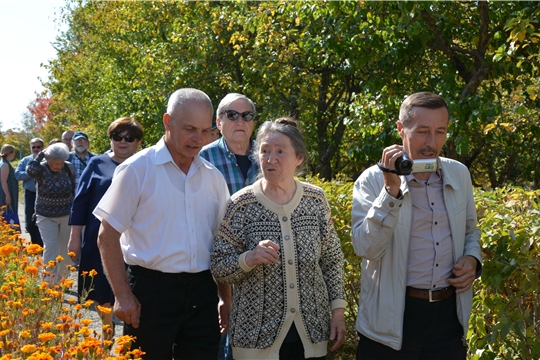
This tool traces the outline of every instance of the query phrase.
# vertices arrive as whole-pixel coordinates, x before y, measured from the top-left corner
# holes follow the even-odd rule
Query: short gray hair
[[[256,109],[254,104],[252,100],[245,96],[245,95],[237,93],[229,93],[222,99],[218,106],[216,113],[216,118],[220,118],[220,114],[223,112],[224,108],[228,107],[230,104],[237,100],[243,100],[249,103],[252,108],[252,112],[256,112]]]
[[[197,89],[189,88],[183,88],[175,91],[170,97],[168,103],[167,112],[173,119],[178,112],[185,103],[191,101],[206,103],[212,112],[213,114],[213,106],[211,101],[207,94]]]
[[[294,149],[297,157],[299,156],[303,157],[303,161],[297,170],[298,172],[304,169],[307,163],[308,157],[307,148],[303,136],[298,127],[298,122],[291,118],[286,117],[282,118],[279,118],[273,121],[267,121],[262,124],[258,130],[256,139],[257,147],[254,151],[256,156],[253,157],[259,162],[258,153],[262,139],[271,133],[281,133],[289,138]]]
[[[68,147],[63,143],[56,143],[49,146],[44,150],[45,158],[48,159],[52,159],[66,161],[69,157],[70,155]]]
[[[407,127],[415,115],[415,107],[423,107],[431,109],[435,109],[444,108],[448,111],[448,106],[444,99],[440,96],[436,94],[429,92],[419,92],[411,95],[406,98],[403,102],[400,108],[399,116],[399,120],[403,126]]]
[[[37,142],[39,142],[43,145],[41,146],[44,146],[44,141],[40,138],[33,138],[30,140],[30,144]]]

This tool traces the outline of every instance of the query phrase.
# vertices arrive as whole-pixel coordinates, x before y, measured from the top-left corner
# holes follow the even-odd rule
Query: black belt
[[[201,272],[193,273],[184,272],[176,273],[167,273],[135,265],[128,265],[129,272],[134,275],[143,275],[158,278],[181,279],[201,279],[208,278],[212,279],[212,276],[209,269]]]
[[[418,289],[410,287],[407,287],[407,295],[412,297],[429,300],[429,302],[433,302],[445,300],[451,297],[455,292],[455,287],[450,286],[441,289],[435,290],[430,290]]]

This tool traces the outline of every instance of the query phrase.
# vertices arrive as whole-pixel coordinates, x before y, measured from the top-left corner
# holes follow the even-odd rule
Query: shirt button
[[[284,222],[287,221],[287,217],[285,215],[282,219]]]
[[[292,265],[293,263],[293,261],[292,260],[288,260],[288,264]]]
[[[439,222],[435,222],[435,225],[439,224],[437,223]]]
[[[292,282],[289,286],[291,289],[295,287],[295,286]]]
[[[293,314],[294,312],[295,314],[296,310],[295,308],[291,308],[290,310]]]
[[[286,235],[284,236],[285,240],[289,240],[290,238],[290,236],[288,235]]]
[[[394,203],[392,202],[390,202],[389,205],[390,207],[394,207]]]

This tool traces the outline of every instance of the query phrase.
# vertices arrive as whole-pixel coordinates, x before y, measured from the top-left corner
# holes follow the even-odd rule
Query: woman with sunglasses
[[[80,256],[78,283],[78,293],[80,301],[88,299],[94,300],[99,305],[110,307],[114,302],[114,295],[104,273],[99,250],[97,244],[97,240],[100,222],[92,213],[97,204],[110,186],[116,167],[136,152],[143,135],[143,129],[139,123],[128,117],[123,117],[112,122],[107,131],[110,141],[111,151],[92,158],[81,175],[75,198],[71,209],[70,222],[72,226],[70,239],[68,245],[68,250]],[[97,310],[103,320],[103,325],[109,325],[108,329],[103,330],[103,339],[111,339],[114,334],[112,318],[112,312],[108,314],[101,313]],[[93,269],[98,272],[94,277],[80,275],[88,273]],[[84,228],[84,236],[81,235]]]

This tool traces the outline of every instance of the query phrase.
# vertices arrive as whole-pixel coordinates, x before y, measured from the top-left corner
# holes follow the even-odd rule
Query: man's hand
[[[476,277],[477,259],[472,256],[467,255],[460,258],[454,266],[453,272],[454,278],[450,278],[446,280],[448,284],[453,285],[456,289],[456,293],[462,293],[468,290],[472,285]]]
[[[224,301],[220,299],[218,306],[219,317],[220,329],[221,334],[223,334],[227,332],[229,328],[229,321],[231,305],[230,302],[224,302]]]
[[[333,310],[332,315],[330,326],[330,340],[335,340],[335,342],[330,349],[330,351],[334,351],[338,349],[343,343],[345,339],[346,328],[345,323],[344,314],[345,308],[337,308]]]
[[[115,303],[113,309],[114,313],[118,318],[126,323],[131,325],[135,328],[139,328],[141,306],[137,299],[133,294],[134,293],[129,292],[119,297],[115,297]]]
[[[392,145],[392,146],[385,148],[382,155],[381,162],[382,165],[389,169],[395,169],[395,161],[404,154],[403,146],[399,145]],[[395,174],[387,172],[383,172],[385,187],[386,191],[393,197],[397,198],[400,190],[401,180],[399,176]]]

